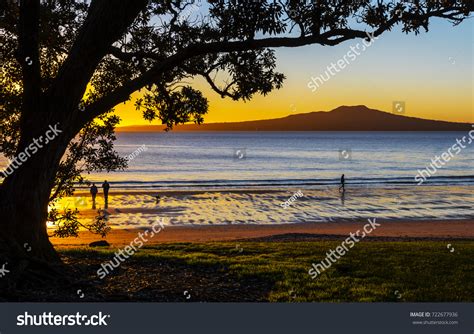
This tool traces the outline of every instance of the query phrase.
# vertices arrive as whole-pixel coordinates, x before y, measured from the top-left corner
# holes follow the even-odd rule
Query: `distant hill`
[[[365,106],[342,106],[328,112],[323,111],[292,115],[281,118],[265,120],[225,123],[212,123],[199,125],[191,124],[180,125],[174,128],[173,131],[468,131],[472,129],[472,124],[430,120],[394,114],[372,109]],[[161,125],[157,126],[149,125],[151,126],[131,126],[118,128],[118,132],[149,132],[162,131],[165,127]]]

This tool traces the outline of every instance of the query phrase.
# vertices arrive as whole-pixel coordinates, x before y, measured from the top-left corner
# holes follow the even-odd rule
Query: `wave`
[[[221,179],[209,180],[174,180],[144,181],[135,180],[123,181],[108,181],[116,188],[132,189],[175,188],[242,188],[263,187],[318,186],[327,186],[340,184],[339,178],[335,179],[319,179],[262,179],[254,180],[250,179],[238,180],[225,180]],[[370,178],[362,178],[346,178],[346,185],[362,186],[373,185],[416,185],[417,183],[413,177]],[[434,176],[426,180],[423,184],[426,185],[474,185],[474,175],[462,175],[460,176]],[[87,186],[82,185],[77,188],[86,188]]]

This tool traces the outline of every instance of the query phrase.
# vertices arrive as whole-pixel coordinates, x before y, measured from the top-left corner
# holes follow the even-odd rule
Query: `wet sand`
[[[147,246],[155,244],[177,242],[240,241],[254,239],[259,241],[294,240],[321,240],[346,238],[351,232],[355,233],[358,229],[362,231],[363,226],[368,223],[366,219],[348,222],[309,223],[267,225],[245,224],[234,225],[194,226],[166,226],[162,231],[146,242]],[[436,239],[465,239],[474,240],[474,220],[397,220],[376,220],[381,225],[363,240],[396,240],[407,241],[421,239],[431,240]],[[143,232],[147,228],[133,228],[129,229],[113,229],[105,239],[113,246],[120,246],[128,244],[136,238],[139,232]],[[85,232],[79,232],[79,237],[66,239],[54,238],[50,239],[54,245],[62,247],[70,247],[85,246],[94,241],[102,240],[100,236]]]
[[[282,225],[305,226],[302,230],[307,231],[307,226],[332,226],[337,223],[367,220],[369,218],[392,221],[433,221],[474,220],[472,186],[432,186],[422,187],[400,186],[388,186],[384,187],[351,187],[342,195],[336,187],[324,187],[271,189],[167,190],[137,191],[114,189],[109,198],[109,206],[107,210],[109,226],[115,229],[125,229],[146,228],[155,223],[157,219],[164,217],[166,226],[181,226],[185,227],[206,226],[222,226],[245,225],[262,225],[264,229],[274,230],[273,225]],[[98,210],[104,208],[104,199],[100,193],[97,199],[96,210],[91,210],[92,204],[88,194],[79,191],[72,197],[67,197],[61,200],[59,207],[68,208],[78,208],[80,212],[79,219],[86,224],[91,223],[98,214]],[[295,192],[304,195],[294,198]]]

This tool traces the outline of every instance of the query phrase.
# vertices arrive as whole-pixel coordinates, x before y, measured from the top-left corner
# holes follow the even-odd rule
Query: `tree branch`
[[[48,93],[48,97],[53,101],[64,101],[64,95],[71,98],[67,100],[78,104],[86,87],[98,64],[109,51],[109,46],[119,39],[126,31],[139,14],[146,7],[148,0],[93,0],[90,6],[88,15],[78,34],[67,59],[64,62],[59,71],[55,81]],[[67,106],[60,106],[60,111],[76,110],[76,105],[69,105]],[[77,83],[70,86],[71,82]]]
[[[237,95],[230,93],[229,90],[235,82],[235,81],[232,82],[226,85],[223,89],[219,88],[209,74],[213,71],[211,66],[211,70],[205,72],[203,71],[193,70],[183,66],[183,70],[184,69],[189,73],[196,74],[202,76],[207,82],[211,88],[212,89],[222,97],[222,98],[227,97],[231,98],[235,100],[237,99]]]
[[[295,47],[313,44],[331,45],[335,45],[349,39],[360,37],[362,38],[367,37],[366,33],[362,31],[343,29],[338,29],[322,35],[298,38],[282,37],[242,41],[201,43],[188,46],[170,57],[164,59],[141,76],[131,81],[90,105],[83,111],[79,117],[82,124],[86,123],[120,103],[127,101],[132,93],[146,86],[154,83],[165,72],[171,69],[185,61],[194,57],[210,53],[219,53],[234,52],[271,47]],[[345,33],[346,35],[333,41],[328,38],[340,35]],[[152,53],[147,56],[153,58]]]
[[[40,0],[22,0],[20,4],[19,29],[18,47],[16,57],[22,68],[23,78],[23,87],[24,91],[23,98],[23,109],[25,114],[29,114],[37,110],[40,102],[41,86],[40,60],[39,53],[39,22]]]

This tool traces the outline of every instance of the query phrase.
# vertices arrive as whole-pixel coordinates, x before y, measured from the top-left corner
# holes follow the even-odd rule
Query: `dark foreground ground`
[[[101,281],[96,273],[101,264],[112,259],[117,248],[95,250],[88,248],[59,249],[62,258],[68,265],[72,281],[67,284],[48,284],[26,291],[0,291],[0,301],[60,301],[77,302],[106,301],[153,302],[348,302],[474,302],[474,241],[400,241],[374,240],[361,242],[314,280],[308,274],[311,264],[323,260],[330,249],[335,249],[341,242],[336,240],[296,241],[291,236],[258,241],[162,244],[145,247],[124,262]]]

